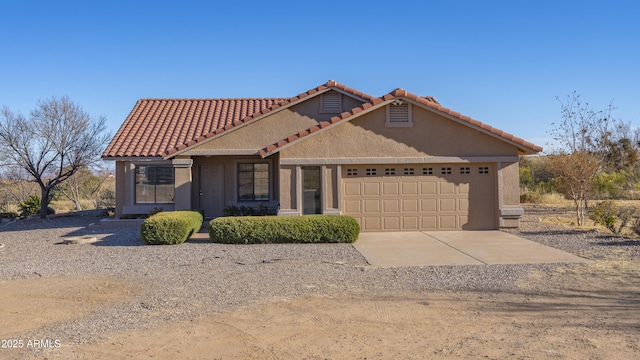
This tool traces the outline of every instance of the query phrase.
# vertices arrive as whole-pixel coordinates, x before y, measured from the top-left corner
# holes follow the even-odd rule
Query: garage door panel
[[[452,230],[457,229],[456,215],[441,215],[440,217],[439,215],[440,225],[439,223],[440,229],[447,230]]]
[[[402,191],[401,195],[405,196],[409,195],[410,196],[414,196],[418,195],[418,186],[417,182],[413,181],[409,182],[406,182],[402,183],[401,187]]]
[[[399,195],[399,188],[400,184],[396,182],[384,182],[382,187],[383,191],[383,195],[388,196],[395,196]]]
[[[421,209],[421,211],[426,212],[434,212],[438,210],[437,203],[437,198],[430,198],[428,199],[420,199]]]
[[[400,213],[400,208],[399,203],[400,205],[400,199],[383,199],[383,211],[386,213]]]
[[[457,210],[456,203],[456,199],[452,198],[443,198],[439,199],[439,205],[438,210],[444,212],[454,212]]]
[[[345,196],[359,196],[362,194],[361,187],[361,183],[357,182],[349,182],[344,184],[344,192]]]
[[[444,182],[440,182],[439,185],[439,194],[442,195],[452,195],[456,193],[455,185],[454,183]]]
[[[350,213],[354,214],[363,212],[362,211],[361,204],[361,200],[345,200],[344,205],[345,209],[345,213]]]
[[[421,216],[421,229],[437,229],[438,227],[437,216],[433,215],[429,216]]]
[[[416,213],[419,211],[418,204],[419,200],[417,199],[402,199],[402,212],[405,213]]]
[[[402,230],[418,230],[420,229],[419,224],[419,217],[417,216],[404,216],[400,219],[402,219]]]
[[[435,181],[421,181],[420,184],[420,195],[433,195],[437,194],[437,182]]]
[[[366,217],[362,219],[362,226],[361,224],[362,229],[366,231],[377,230],[381,230],[381,219],[378,217]]]
[[[381,212],[380,201],[381,200],[376,199],[370,200],[372,199],[367,199],[363,200],[363,202],[364,206],[363,207],[363,213],[367,214],[368,213],[374,213],[376,214]]]
[[[398,216],[393,216],[389,217],[385,216],[383,219],[384,230],[392,231],[397,230],[401,230],[400,223],[400,217]]]
[[[469,199],[465,198],[463,199],[458,199],[458,209],[461,211],[468,212],[469,208]]]
[[[364,192],[364,196],[379,196],[380,194],[380,183],[366,182],[363,184]]]
[[[488,167],[490,173],[480,173],[480,168],[486,165],[432,165],[416,164],[407,166],[411,171],[392,165],[380,165],[354,166],[349,169],[358,169],[348,174],[346,170],[343,174],[343,213],[356,217],[363,231],[434,230],[479,229],[495,229],[497,224],[497,211],[495,205],[495,175],[492,167]],[[385,174],[380,176],[373,175],[376,171],[365,171],[377,167],[377,174]]]

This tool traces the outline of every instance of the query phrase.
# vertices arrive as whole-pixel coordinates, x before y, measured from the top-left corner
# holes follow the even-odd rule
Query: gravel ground
[[[93,212],[86,216],[23,220],[0,224],[0,242],[6,245],[0,249],[0,280],[42,277],[71,276],[107,276],[133,282],[142,289],[132,300],[105,308],[87,317],[51,325],[42,331],[58,334],[63,342],[85,343],[99,339],[105,334],[163,322],[185,320],[281,298],[293,298],[304,295],[322,295],[349,293],[437,290],[441,291],[518,292],[518,281],[524,279],[530,270],[550,273],[558,264],[494,265],[385,268],[372,268],[350,244],[221,245],[199,240],[176,246],[143,246],[137,228],[119,229],[88,229],[87,225],[98,220]],[[632,262],[640,259],[638,241],[603,236],[591,231],[572,231],[538,221],[538,217],[549,209],[529,207],[521,229],[510,232],[532,240],[592,259],[614,259],[623,250]],[[102,241],[89,245],[61,245],[64,236],[93,235]]]

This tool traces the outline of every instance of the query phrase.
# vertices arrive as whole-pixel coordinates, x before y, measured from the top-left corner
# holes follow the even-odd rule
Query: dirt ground
[[[551,273],[532,273],[521,285],[520,293],[437,292],[372,294],[362,293],[325,297],[308,297],[293,299],[278,299],[241,310],[201,318],[188,322],[106,335],[105,341],[84,345],[57,343],[55,338],[42,334],[36,338],[50,341],[48,348],[39,350],[34,355],[51,359],[302,359],[412,359],[435,358],[539,359],[550,358],[579,359],[636,359],[640,357],[640,266],[636,262],[612,261],[571,267],[561,266]],[[49,323],[83,316],[104,306],[129,299],[136,291],[135,285],[104,278],[42,278],[1,282],[0,302],[6,315],[0,321],[0,339],[6,342],[28,331],[35,331]],[[27,344],[21,349],[0,349],[0,359],[21,358]],[[545,291],[537,290],[541,283]]]

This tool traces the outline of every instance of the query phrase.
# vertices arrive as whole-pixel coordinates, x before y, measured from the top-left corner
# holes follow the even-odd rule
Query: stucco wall
[[[185,154],[200,154],[204,150],[260,149],[286,138],[296,133],[307,129],[316,125],[320,121],[327,120],[336,115],[335,113],[320,113],[320,96],[316,96],[306,101],[291,107],[274,113],[264,118],[253,122],[236,130],[229,131],[227,134],[206,142],[184,153]],[[343,96],[343,105],[345,104],[351,108],[359,105],[361,103],[347,96]]]
[[[317,135],[283,149],[280,153],[282,158],[294,158],[395,157],[454,156],[493,156],[518,155],[517,147],[509,144],[415,105],[413,105],[413,127],[385,127],[386,117],[386,109],[383,107],[353,120],[336,126]]]
[[[279,199],[280,205],[281,210],[292,210],[297,208],[296,185],[295,166],[280,166],[279,173],[280,183],[280,195]]]
[[[325,175],[324,183],[325,185],[323,189],[325,200],[325,209],[330,210],[336,210],[339,208],[338,201],[338,192],[340,191],[340,187],[337,182],[337,165],[327,165],[325,168]]]
[[[123,161],[116,161],[115,167],[116,169],[116,198],[115,217],[120,218],[123,214],[122,209],[124,204],[126,206],[127,183],[127,162]]]
[[[502,167],[500,171],[500,175],[502,178],[502,205],[520,205],[519,171],[519,165],[518,161],[513,163],[501,163]]]
[[[171,160],[163,160],[143,161],[146,159],[140,159],[140,161],[116,161],[116,202],[115,217],[121,217],[124,213],[135,214],[145,214],[155,207],[161,208],[165,211],[169,211],[174,210],[174,204],[135,204],[135,164],[147,166],[172,166]]]

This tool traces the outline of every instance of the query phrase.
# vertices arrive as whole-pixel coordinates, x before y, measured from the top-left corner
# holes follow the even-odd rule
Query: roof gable
[[[515,136],[442,106],[432,97],[421,97],[399,88],[379,98],[374,98],[371,101],[333,118],[329,121],[299,132],[266,147],[260,150],[260,156],[266,157],[276,153],[285,148],[307,138],[318,134],[346,121],[350,121],[359,117],[367,113],[380,108],[399,98],[407,99],[413,103],[440,114],[452,120],[485,133],[498,139],[509,143],[515,146],[524,154],[533,154],[542,151],[542,148]]]
[[[338,83],[333,80],[329,80],[328,82],[290,98],[284,99],[273,105],[239,120],[234,121],[227,125],[210,132],[202,135],[190,141],[184,143],[174,148],[169,149],[161,155],[165,157],[171,157],[209,140],[234,130],[279,111],[286,109],[330,90],[335,90],[341,93],[361,99],[364,101],[370,101],[375,97]]]

